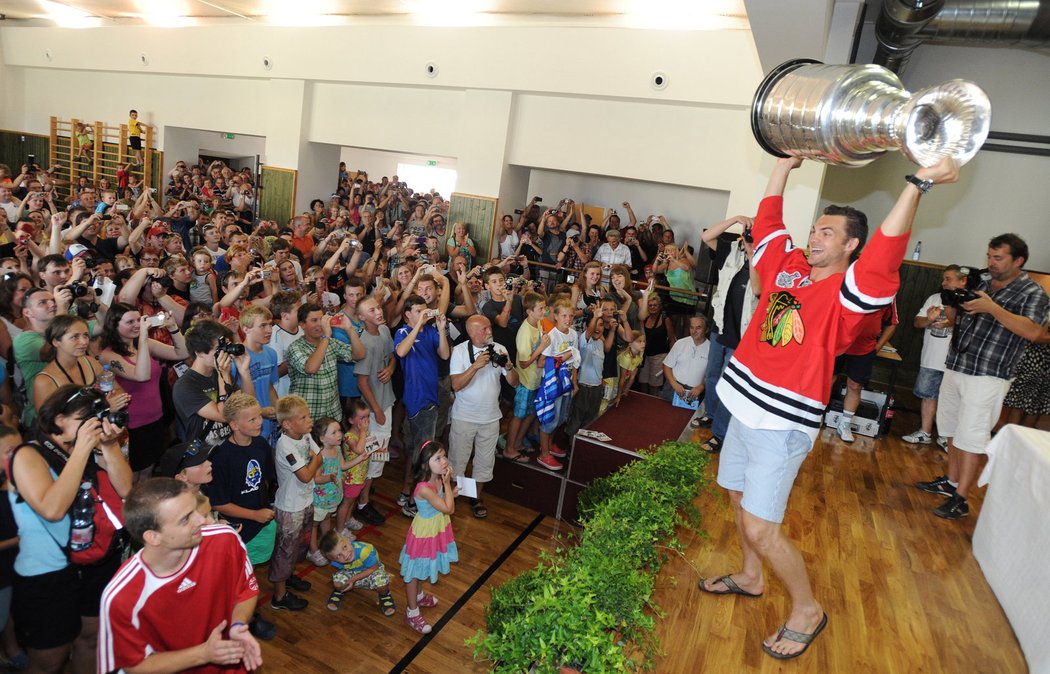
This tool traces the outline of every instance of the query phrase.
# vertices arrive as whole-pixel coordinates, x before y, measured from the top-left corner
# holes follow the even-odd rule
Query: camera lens
[[[129,414],[125,411],[116,411],[114,412],[109,412],[106,418],[113,425],[121,428],[125,428],[129,421]]]

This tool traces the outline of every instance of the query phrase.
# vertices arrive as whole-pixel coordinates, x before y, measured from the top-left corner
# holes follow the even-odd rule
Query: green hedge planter
[[[693,502],[699,491],[708,487],[706,469],[710,457],[695,443],[668,442],[641,452],[645,458],[634,462],[612,475],[595,481],[581,493],[578,504],[583,527],[576,545],[545,553],[536,567],[492,590],[492,600],[486,611],[486,628],[467,640],[477,658],[492,662],[492,672],[554,674],[564,667],[590,674],[651,669],[659,647],[653,629],[661,611],[651,600],[655,577],[670,552],[683,550],[678,535],[682,526],[700,533],[700,513]]]

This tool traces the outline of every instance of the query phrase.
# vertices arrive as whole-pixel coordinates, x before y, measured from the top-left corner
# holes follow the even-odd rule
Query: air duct
[[[925,42],[951,44],[983,44],[992,43],[1002,46],[1033,47],[1050,45],[1050,0],[884,0],[881,12],[876,22],[876,36],[878,47],[874,62],[898,73],[902,72],[915,48]]]

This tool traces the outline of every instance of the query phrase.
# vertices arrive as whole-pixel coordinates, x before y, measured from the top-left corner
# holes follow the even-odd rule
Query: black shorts
[[[79,567],[73,565],[61,570],[41,575],[24,577],[16,574],[13,582],[12,615],[19,640],[25,647],[40,650],[57,648],[71,643],[81,633],[81,617],[98,617],[101,595],[121,564],[121,556],[115,554],[100,565]]]
[[[142,142],[140,136],[129,136],[129,141],[130,147],[134,150],[142,150]]]
[[[842,354],[836,360],[836,371],[844,370],[849,379],[862,385],[866,386],[870,380],[872,375],[875,360],[877,355],[875,350],[867,354],[855,355]]]

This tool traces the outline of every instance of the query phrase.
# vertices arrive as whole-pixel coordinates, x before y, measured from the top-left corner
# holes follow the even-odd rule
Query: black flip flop
[[[735,594],[751,598],[758,598],[762,596],[762,593],[752,593],[742,589],[728,575],[717,578],[711,579],[713,583],[723,582],[727,589],[719,591],[706,588],[705,583],[706,579],[700,579],[698,586],[701,591],[709,594],[718,595],[724,595]]]
[[[785,639],[803,644],[804,648],[797,653],[787,654],[779,654],[763,642],[763,650],[772,657],[781,660],[787,660],[796,658],[806,652],[814,639],[823,631],[828,622],[828,617],[825,612],[821,622],[812,633],[808,634],[797,632],[786,628],[786,624],[781,627],[777,634],[774,644],[780,640]]]
[[[509,457],[501,453],[499,455],[502,459],[510,462],[521,463],[529,463],[530,459],[526,454],[520,453],[513,457]]]

